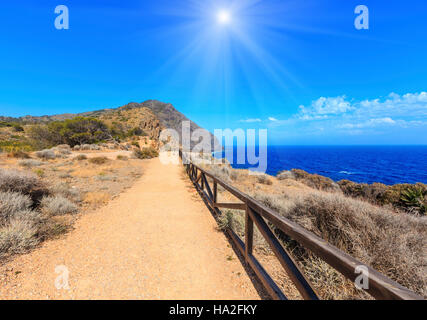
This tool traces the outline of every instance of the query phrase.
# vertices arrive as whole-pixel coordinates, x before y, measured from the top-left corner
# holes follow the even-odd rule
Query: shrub
[[[54,152],[54,151],[48,149],[44,149],[46,150],[38,151],[34,154],[39,158],[46,160],[49,160],[57,158]]]
[[[0,151],[5,152],[25,151],[26,152],[33,150],[33,146],[25,139],[21,138],[20,140],[14,140],[0,141]]]
[[[98,157],[90,158],[88,161],[93,164],[100,165],[107,163],[110,160],[106,157],[104,156],[102,157]]]
[[[33,203],[29,196],[18,192],[0,192],[0,225],[5,225],[11,216],[20,211],[26,210],[30,208]]]
[[[106,193],[100,192],[88,192],[85,197],[84,201],[94,206],[100,206],[106,203],[110,200],[110,195]]]
[[[230,178],[234,181],[238,180],[239,176],[240,178],[239,170],[231,169],[230,172]]]
[[[291,179],[296,179],[295,175],[291,172],[293,171],[282,171],[278,173],[276,177],[278,177],[276,178],[280,180]]]
[[[71,149],[70,145],[66,144],[59,144],[61,145],[57,145],[56,148],[58,149],[67,150],[71,150]]]
[[[127,161],[128,159],[128,157],[124,155],[117,155],[117,159],[116,157],[117,160]]]
[[[414,211],[418,212],[423,215],[427,213],[427,202],[425,196],[425,191],[418,187],[412,187],[414,188],[409,188],[403,191],[400,199],[404,206],[410,210],[413,209]]]
[[[62,148],[55,147],[55,148],[50,149],[59,155],[64,156],[72,154],[71,150],[70,149]]]
[[[147,135],[141,128],[137,127],[132,129],[127,132],[127,136],[147,136]]]
[[[48,146],[52,146],[62,144],[67,144],[71,146],[96,143],[107,139],[111,138],[111,132],[107,125],[100,120],[94,118],[80,117],[81,116],[63,121],[56,121],[52,122],[47,125],[34,126],[29,132],[30,137],[34,140],[38,142],[39,145]]]
[[[87,156],[83,154],[81,154],[75,157],[75,159],[79,161],[86,160],[87,158]]]
[[[54,185],[54,186],[50,188],[50,192],[51,194],[60,195],[72,201],[76,202],[80,202],[81,200],[81,195],[79,189],[75,188],[76,187],[71,187],[66,183],[59,183]]]
[[[133,153],[134,156],[139,159],[149,159],[157,157],[159,155],[157,150],[151,147],[147,148],[143,148],[142,150],[135,150]]]
[[[256,177],[258,183],[269,185],[272,185],[272,182],[269,176],[265,174],[257,174]]]
[[[300,181],[305,184],[311,187],[319,190],[332,191],[340,191],[340,188],[338,184],[331,179],[317,174],[311,174],[303,170],[297,169],[292,169],[291,171],[294,176],[296,180]]]
[[[18,162],[18,165],[26,168],[30,168],[39,166],[43,164],[43,163],[37,160],[31,159],[26,159]]]
[[[21,151],[13,151],[9,153],[8,153],[7,157],[12,158],[26,159],[30,159],[31,158],[29,154],[27,152]]]
[[[36,189],[40,188],[40,180],[34,174],[26,172],[14,170],[8,170],[0,168],[0,191],[6,192],[8,191],[21,192],[26,194],[30,193]]]
[[[207,168],[209,172],[217,178],[224,181],[225,182],[229,182],[231,181],[230,178],[231,169],[226,165],[211,165]]]
[[[425,284],[427,277],[423,269],[424,263],[424,252],[426,244],[427,220],[422,218],[418,218],[402,213],[392,212],[359,200],[348,198],[338,193],[328,193],[317,191],[304,194],[296,196],[261,194],[254,194],[256,198],[282,215],[311,231],[328,242],[351,255],[365,264],[370,266],[403,285],[423,295],[427,294]],[[278,230],[275,230],[279,237],[302,264],[313,282],[319,286],[319,290],[328,298],[347,298],[354,294],[354,287],[343,281],[343,293],[336,292],[336,286],[334,282],[338,276],[336,272],[329,269],[325,270],[331,273],[333,280],[326,281],[315,273],[309,273],[319,268],[319,261],[302,247]]]
[[[414,185],[408,184],[397,184],[392,186],[388,186],[383,184],[377,183],[370,184],[358,183],[346,180],[338,181],[338,183],[343,193],[354,198],[359,198],[368,201],[373,204],[382,205],[391,205],[396,208],[412,213],[422,214],[426,214],[427,199],[426,201],[427,191],[427,185],[420,183]]]
[[[44,197],[41,202],[41,207],[43,211],[47,214],[54,216],[57,215],[72,214],[77,212],[78,210],[77,206],[67,199],[61,196],[57,195],[56,196],[52,196]]]
[[[38,230],[31,221],[25,220],[18,220],[14,219],[6,226],[0,229],[0,255],[23,253],[30,249],[35,247],[38,243],[38,239],[36,237]]]
[[[33,171],[37,176],[42,177],[44,176],[45,172],[43,169],[34,169]]]

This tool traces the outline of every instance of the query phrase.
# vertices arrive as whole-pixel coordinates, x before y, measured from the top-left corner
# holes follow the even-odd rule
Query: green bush
[[[55,146],[61,144],[66,144],[72,147],[76,145],[91,144],[98,143],[111,138],[112,136],[112,132],[105,123],[100,120],[94,118],[79,117],[62,121],[58,121],[52,122],[46,125],[40,125],[34,126],[28,130],[30,136],[36,146],[45,148]]]
[[[147,136],[147,135],[141,128],[137,127],[132,129],[127,132],[127,136]]]
[[[414,185],[408,184],[398,184],[391,186],[389,186],[379,183],[368,184],[358,183],[346,180],[338,181],[339,185],[344,194],[356,198],[362,199],[371,203],[379,205],[390,205],[396,208],[404,210],[408,212],[422,214],[426,214],[427,200],[426,201],[427,190],[427,186],[420,183]]]

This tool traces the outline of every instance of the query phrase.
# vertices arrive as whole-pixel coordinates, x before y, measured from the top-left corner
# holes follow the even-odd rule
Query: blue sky
[[[167,0],[145,1],[123,1],[103,0],[79,1],[2,1],[0,5],[0,114],[14,116],[80,112],[108,107],[117,107],[132,101],[141,102],[151,98],[170,103],[200,125],[212,131],[216,128],[268,128],[269,142],[280,144],[427,144],[427,5],[424,0],[357,0],[299,0],[175,1]],[[356,30],[354,8],[362,3],[370,9],[370,30]],[[60,4],[68,5],[70,17],[70,30],[56,30],[54,8]],[[230,12],[230,23],[219,23],[217,17],[221,9]]]

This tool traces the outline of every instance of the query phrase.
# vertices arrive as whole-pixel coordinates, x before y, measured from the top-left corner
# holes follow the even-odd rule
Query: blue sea
[[[283,170],[299,169],[329,177],[336,181],[344,179],[362,183],[380,182],[389,185],[400,183],[414,183],[418,182],[427,183],[427,146],[268,146],[267,153],[267,174],[274,175]],[[251,168],[251,166],[247,163],[242,165],[232,164],[233,168]],[[225,157],[225,151],[214,154],[217,157]],[[238,148],[242,151],[243,147],[234,147],[234,156]]]

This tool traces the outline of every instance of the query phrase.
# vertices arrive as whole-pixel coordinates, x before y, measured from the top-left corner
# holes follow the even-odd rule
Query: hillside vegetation
[[[28,151],[48,148],[60,144],[69,144],[70,146],[86,144],[109,142],[121,142],[126,141],[135,136],[145,136],[154,141],[158,141],[162,129],[169,128],[176,130],[181,137],[182,131],[182,121],[190,121],[191,132],[201,128],[178,111],[170,104],[164,103],[154,100],[150,100],[142,103],[131,103],[115,109],[105,109],[77,114],[64,114],[48,116],[27,116],[18,118],[4,117],[0,116],[0,151],[10,152],[20,150]],[[214,137],[208,132],[211,137],[213,147]]]
[[[382,186],[381,191],[377,193],[368,191],[372,186],[362,185],[346,182],[336,183],[325,177],[309,174],[300,170],[293,170],[289,172],[283,172],[276,177],[265,175],[250,176],[247,170],[232,169],[228,163],[221,165],[205,165],[207,170],[268,206],[286,218],[295,222],[347,253],[415,292],[427,298],[427,275],[425,268],[427,264],[427,217],[422,216],[422,209],[418,205],[419,201],[426,201],[421,195],[426,191],[416,191],[417,198],[409,194],[407,190],[425,190],[425,185],[412,185]],[[354,284],[347,280],[338,272],[295,241],[284,234],[280,230],[272,228],[282,243],[299,263],[323,299],[370,299],[368,295],[355,288]],[[225,210],[220,222],[221,227],[230,227],[243,238],[245,231],[244,212],[237,210]],[[256,254],[272,256],[268,245],[263,239],[258,230],[255,231]],[[226,192],[219,187],[221,202],[236,201]],[[366,190],[360,194],[352,190]]]

